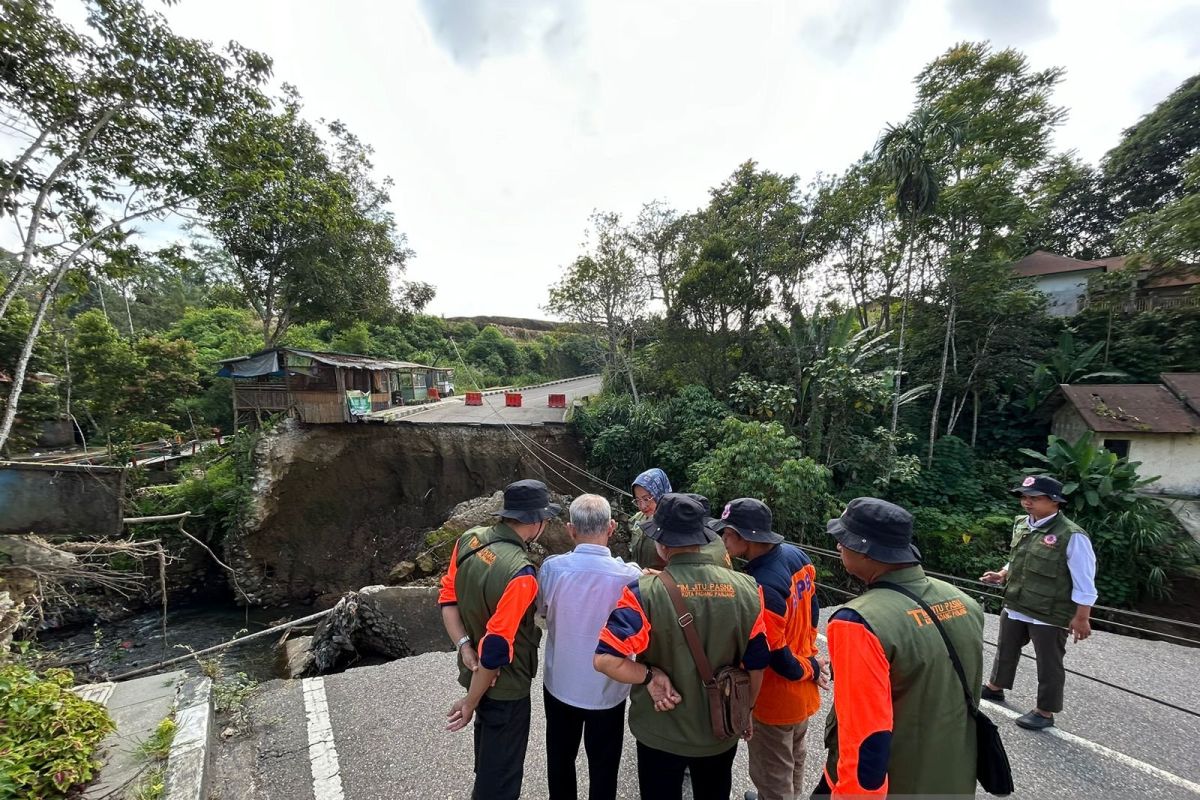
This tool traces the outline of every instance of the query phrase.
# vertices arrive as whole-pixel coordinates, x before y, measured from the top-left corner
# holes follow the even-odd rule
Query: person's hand
[[[987,584],[999,586],[1003,585],[1006,581],[1008,575],[1007,570],[1001,570],[999,571],[990,571],[986,572],[980,577],[980,581]]]
[[[647,576],[655,576],[660,574],[661,570],[650,568],[643,568],[642,575]]]
[[[829,658],[818,654],[815,658],[819,665],[819,672],[816,677],[816,681],[819,687],[823,689],[829,689],[831,682],[831,671]]]
[[[1091,634],[1090,616],[1076,614],[1069,623],[1068,629],[1073,635],[1073,642],[1078,642],[1088,638]]]
[[[446,731],[459,731],[466,727],[470,722],[473,716],[475,710],[475,706],[470,704],[467,697],[463,697],[452,705],[450,711],[446,714],[449,721]]]
[[[660,669],[654,669],[651,683],[647,686],[647,690],[654,702],[655,711],[669,711],[673,709],[681,702],[682,698],[672,684],[668,676]]]
[[[748,742],[753,736],[754,728],[753,717],[751,716],[748,720],[746,729],[742,732],[741,737],[744,740]]]
[[[472,672],[476,671],[479,667],[479,660],[477,652],[471,643],[467,642],[461,647],[460,652],[464,665]]]

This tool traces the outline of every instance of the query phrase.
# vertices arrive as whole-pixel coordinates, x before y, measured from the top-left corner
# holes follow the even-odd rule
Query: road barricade
[[[441,397],[437,388],[435,387],[429,387],[427,390],[427,398],[434,400],[440,400]]]
[[[483,404],[482,392],[465,392],[465,406],[482,406]]]
[[[505,403],[506,407],[522,407],[522,393],[505,393]]]
[[[566,408],[566,394],[549,394],[548,399],[548,408]]]

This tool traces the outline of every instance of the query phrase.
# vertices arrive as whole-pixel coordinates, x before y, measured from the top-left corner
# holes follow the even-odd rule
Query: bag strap
[[[658,578],[667,591],[676,612],[678,624],[683,631],[686,641],[702,680],[705,685],[713,684],[714,676],[710,663],[703,649],[698,635],[693,626],[694,615],[687,610],[678,586],[670,574],[665,569],[658,574]]]
[[[963,690],[968,712],[972,717],[976,717],[979,712],[974,700],[965,676],[965,672],[954,646],[934,610],[920,597],[905,587],[897,584],[885,581],[871,584],[870,588],[881,588],[894,591],[903,595],[917,603],[936,627],[945,645]]]

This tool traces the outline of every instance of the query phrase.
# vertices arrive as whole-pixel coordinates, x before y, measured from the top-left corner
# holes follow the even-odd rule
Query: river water
[[[164,638],[161,611],[145,612],[119,621],[99,624],[94,627],[42,633],[37,643],[57,660],[74,670],[78,680],[101,680],[105,677],[188,654],[188,649],[199,651],[315,612],[311,606],[267,609],[257,608],[246,609],[230,603],[199,605],[168,609],[166,633]],[[220,657],[222,670],[227,674],[242,672],[259,681],[275,677],[273,647],[284,634],[278,633],[229,648],[206,658]],[[194,658],[162,670],[183,670],[197,674],[201,667]]]

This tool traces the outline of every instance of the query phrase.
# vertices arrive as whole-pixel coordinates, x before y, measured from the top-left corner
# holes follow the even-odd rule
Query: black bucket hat
[[[503,508],[492,514],[501,518],[512,519],[522,523],[532,523],[557,517],[562,508],[557,504],[549,502],[549,492],[545,484],[540,481],[532,479],[525,479],[509,484],[503,491]]]
[[[646,535],[653,540],[667,547],[683,547],[706,544],[709,540],[705,527],[706,512],[706,503],[702,503],[694,496],[676,493],[669,493],[660,498],[654,516],[655,527],[646,530]]]
[[[727,528],[733,528],[744,540],[772,544],[783,542],[785,537],[772,531],[773,516],[769,507],[761,501],[753,498],[738,498],[726,504],[719,519],[712,520],[708,527],[719,534]]]
[[[843,547],[862,554],[875,561],[890,564],[903,564],[921,561],[921,554],[913,542],[913,517],[907,510],[890,502],[875,498],[865,497],[851,500],[840,517],[828,521],[827,530]]]
[[[1067,500],[1063,492],[1063,484],[1055,479],[1048,476],[1026,476],[1020,484],[1010,490],[1014,495],[1037,496],[1045,496],[1056,502],[1065,504]]]

